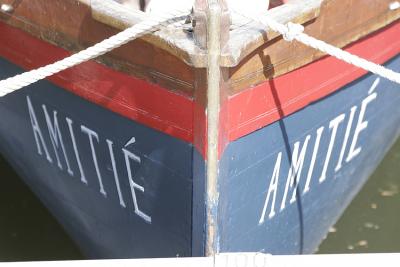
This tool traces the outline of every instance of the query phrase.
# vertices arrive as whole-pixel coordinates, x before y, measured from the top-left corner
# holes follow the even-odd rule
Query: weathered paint
[[[0,100],[0,109],[4,119],[0,121],[1,150],[25,180],[49,208],[88,255],[95,257],[148,257],[204,255],[205,246],[205,162],[202,156],[189,144],[131,121],[59,88],[46,81],[42,81]],[[369,74],[334,93],[279,121],[229,144],[220,162],[219,182],[218,251],[262,251],[276,254],[311,253],[373,170],[399,132],[400,118],[396,110],[400,97],[398,86]],[[21,71],[6,61],[1,59],[2,78]],[[388,63],[389,68],[400,69],[400,56]],[[297,188],[294,172],[298,174],[299,184]],[[290,172],[291,158],[294,166]]]
[[[327,56],[313,62],[301,68],[278,77],[274,79],[260,84],[232,96],[228,103],[228,111],[229,109],[228,121],[229,125],[226,130],[228,134],[229,141],[233,141],[295,112],[311,103],[324,97],[336,91],[342,87],[366,74],[366,71],[332,57]],[[376,63],[382,64],[397,55],[400,50],[400,23],[396,22],[391,25],[364,38],[346,47],[345,50],[349,52]]]
[[[173,92],[159,86],[113,70],[93,61],[89,61],[48,78],[59,86],[87,100],[132,120],[187,142],[193,143],[205,158],[206,149],[206,119],[203,106],[198,106],[189,95],[184,95]],[[324,57],[312,63],[274,79],[274,84],[266,82],[247,89],[231,96],[223,104],[230,113],[220,116],[226,120],[221,122],[224,127],[222,135],[227,137],[219,144],[221,153],[227,144],[299,110],[311,103],[334,92],[343,86],[365,74],[366,72],[350,65],[339,61],[331,57]],[[37,68],[56,61],[69,55],[68,51],[38,39],[22,31],[0,21],[0,55],[21,67],[27,69]],[[346,47],[345,50],[378,63],[383,63],[397,54],[400,49],[400,22],[396,22]],[[202,124],[201,131],[197,133],[193,124]],[[279,89],[272,95],[271,85]],[[274,100],[279,97],[279,104]]]
[[[68,69],[49,78],[55,84],[89,101],[130,119],[187,142],[192,142],[193,136],[193,100],[188,96],[167,90],[154,83],[148,82],[114,70],[94,61],[88,61],[75,67]],[[21,30],[0,22],[0,56],[25,69],[34,69],[57,61],[71,55],[68,51],[36,38]]]
[[[192,145],[124,118],[110,111],[82,99],[46,81],[42,81],[1,99],[0,142],[2,153],[43,201],[87,254],[93,257],[170,257],[191,255],[192,217],[192,165],[193,149]],[[0,79],[23,71],[1,58],[0,63],[1,68]]]
[[[205,184],[206,164],[201,146],[197,151],[192,144],[194,109],[203,107],[195,107],[191,99],[113,71],[95,62],[89,62],[73,70],[54,76],[51,80],[62,87],[43,81],[0,99],[0,111],[4,118],[0,122],[0,149],[88,255],[95,257],[150,257],[204,255],[206,235]],[[214,247],[220,251],[261,251],[280,254],[312,252],[374,168],[398,133],[400,116],[396,112],[400,93],[392,83],[370,75],[359,79],[343,88],[339,88],[363,73],[351,71],[346,78],[334,72],[330,78],[338,80],[326,88],[322,84],[317,87],[326,90],[295,105],[293,110],[287,111],[277,91],[287,90],[282,83],[272,80],[264,90],[270,93],[269,102],[274,106],[275,118],[257,125],[258,132],[250,127],[236,136],[221,155],[218,182],[219,201],[216,208],[218,224]],[[12,59],[13,63],[30,68],[41,62],[32,49],[26,54],[17,54],[12,48],[23,51],[22,40],[35,45],[38,51],[48,51],[48,60],[62,51],[4,25],[0,24],[8,32],[18,33],[13,41],[0,42],[0,54]],[[380,42],[391,39],[399,28],[397,24],[358,43],[361,50],[370,49],[368,40],[380,47]],[[23,71],[6,60],[0,60],[0,79]],[[379,60],[384,60],[399,52],[396,41],[387,50],[381,51]],[[122,92],[114,99],[107,96],[116,88],[106,86],[109,77]],[[143,107],[142,114],[154,119],[153,124],[137,114],[137,107]],[[400,70],[398,57],[387,64],[391,68]],[[260,86],[245,92],[256,97]],[[305,84],[297,93],[308,95]],[[307,66],[295,71],[300,78]],[[167,126],[170,121],[174,122],[172,133]],[[177,128],[186,132],[185,137],[175,131]],[[149,92],[155,98],[146,103]],[[120,101],[127,96],[129,106]],[[263,113],[254,112],[254,120]],[[199,124],[205,124],[205,117],[201,117]],[[232,97],[227,101],[238,101],[239,98]],[[300,182],[296,188],[296,173]],[[229,105],[226,111],[233,112]]]
[[[220,197],[219,216],[220,252],[259,251],[275,254],[283,254],[312,253],[326,234],[328,229],[337,219],[380,161],[394,140],[398,137],[400,129],[400,116],[398,109],[400,102],[400,89],[398,85],[373,75],[367,75],[334,93],[281,120],[248,135],[228,145],[221,159],[219,183]],[[400,56],[386,65],[391,69],[400,70]]]

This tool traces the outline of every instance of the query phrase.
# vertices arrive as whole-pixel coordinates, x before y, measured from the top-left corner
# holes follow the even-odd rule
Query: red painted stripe
[[[156,85],[113,70],[94,61],[89,61],[78,66],[62,72],[48,79],[59,86],[90,101],[109,109],[128,118],[188,142],[193,142],[193,101],[189,98],[169,91]],[[34,69],[56,61],[70,55],[67,51],[36,38],[18,29],[11,27],[4,23],[0,23],[0,55],[25,69]]]
[[[228,101],[226,110],[229,110],[227,141],[232,141],[263,127],[299,110],[307,105],[332,93],[365,74],[366,72],[332,57],[325,57],[321,59],[303,67],[279,77],[246,90],[231,97]],[[400,22],[395,23],[347,47],[346,51],[355,54],[372,61],[381,64],[400,53]]]
[[[192,99],[169,91],[156,85],[113,70],[94,61],[90,61],[56,75],[50,78],[52,82],[88,100],[138,122],[188,142],[194,142],[199,151],[205,156],[206,138],[206,119],[203,111],[195,107]],[[221,144],[226,144],[297,111],[310,103],[328,95],[367,73],[331,57],[324,58],[270,81],[248,89],[229,98],[227,102],[223,104],[221,112],[221,128],[227,129],[225,135],[221,135]],[[26,69],[36,68],[61,59],[69,55],[67,51],[35,38],[24,32],[0,22],[0,55]],[[345,50],[381,64],[398,54],[400,50],[400,25],[398,22],[350,46]],[[195,130],[193,130],[193,117],[197,118]]]

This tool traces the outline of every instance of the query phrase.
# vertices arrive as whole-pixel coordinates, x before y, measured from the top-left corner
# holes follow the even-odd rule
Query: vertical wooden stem
[[[221,47],[220,39],[221,21],[221,8],[216,0],[210,0],[208,4],[207,17],[207,43],[208,55],[207,78],[208,82],[207,97],[207,130],[208,136],[207,141],[207,165],[206,196],[207,203],[206,212],[207,217],[206,256],[214,255],[217,251],[217,220],[218,198],[217,182],[218,174],[218,151],[219,129],[220,99],[220,65],[219,63]]]

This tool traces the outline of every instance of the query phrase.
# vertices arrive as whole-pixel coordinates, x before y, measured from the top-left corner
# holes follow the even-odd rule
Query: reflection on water
[[[362,190],[356,197],[335,226],[331,228],[326,240],[322,243],[319,249],[319,253],[357,253],[400,252],[400,196],[399,192],[400,188],[400,140],[398,140],[375,172],[370,178]]]
[[[332,228],[330,233],[319,249],[319,253],[347,253],[370,252],[400,252],[400,175],[400,140],[399,140],[350,206],[336,225]],[[71,260],[83,258],[78,249],[64,232],[62,228],[21,181],[4,160],[0,157],[0,213],[0,261],[41,260]]]

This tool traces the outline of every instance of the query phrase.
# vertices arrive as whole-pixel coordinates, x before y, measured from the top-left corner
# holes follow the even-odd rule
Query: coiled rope
[[[95,45],[59,61],[37,69],[26,72],[4,80],[0,81],[0,97],[22,88],[52,75],[102,55],[135,39],[169,25],[184,19],[189,15],[189,11],[174,11],[155,15]],[[359,57],[308,35],[304,33],[304,27],[299,24],[295,24],[290,22],[286,25],[280,23],[270,18],[265,16],[257,18],[249,17],[237,12],[240,15],[249,19],[257,22],[281,34],[285,40],[290,42],[296,40],[306,45],[323,52],[329,55],[394,82],[400,84],[400,74],[384,67]]]
[[[11,77],[4,80],[0,81],[0,97],[27,86],[38,81],[46,78],[52,75],[102,55],[131,41],[142,36],[155,31],[161,28],[182,20],[186,18],[190,13],[190,11],[175,11],[171,12],[155,15],[113,36],[98,43],[93,46],[79,52],[52,64]]]

